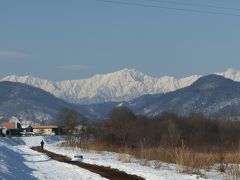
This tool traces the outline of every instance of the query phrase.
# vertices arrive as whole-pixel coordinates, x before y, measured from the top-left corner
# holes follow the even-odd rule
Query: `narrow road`
[[[77,161],[72,161],[69,157],[54,153],[40,148],[42,147],[39,146],[30,148],[36,151],[47,154],[49,157],[55,160],[66,163],[78,166],[78,167],[83,168],[100,175],[103,177],[113,180],[144,180],[144,178],[134,175],[127,174],[126,172],[121,171],[117,169],[113,169],[109,167],[100,166],[86,163],[81,162]]]

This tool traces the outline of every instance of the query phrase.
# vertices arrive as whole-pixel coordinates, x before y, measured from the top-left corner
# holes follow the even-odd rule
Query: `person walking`
[[[43,150],[44,146],[44,141],[42,139],[41,143],[41,147]]]

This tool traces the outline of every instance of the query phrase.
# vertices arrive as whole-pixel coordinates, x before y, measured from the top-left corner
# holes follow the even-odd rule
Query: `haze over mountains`
[[[18,76],[12,75],[4,77],[1,81],[6,81],[19,82],[34,86],[42,89],[49,92],[54,95],[67,101],[72,103],[87,104],[92,104],[115,101],[119,102],[122,101],[127,101],[139,97],[143,95],[151,94],[164,93],[174,91],[178,89],[186,87],[190,85],[202,76],[198,75],[194,75],[178,79],[170,76],[165,76],[158,78],[152,77],[144,74],[134,69],[124,69],[119,71],[112,73],[100,75],[96,75],[87,79],[58,81],[56,82],[38,78],[30,76]],[[240,81],[240,72],[230,69],[225,72],[219,73],[215,73],[236,81]]]

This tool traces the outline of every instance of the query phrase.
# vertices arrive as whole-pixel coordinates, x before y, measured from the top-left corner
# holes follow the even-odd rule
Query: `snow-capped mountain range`
[[[201,75],[194,75],[178,79],[174,77],[170,76],[165,76],[158,78],[149,76],[142,73],[134,69],[124,69],[119,71],[107,74],[97,75],[86,79],[74,80],[70,80],[58,81],[56,82],[31,76],[19,76],[13,75],[7,76],[1,79],[1,81],[6,81],[19,82],[34,86],[42,89],[51,93],[56,96],[65,100],[72,103],[87,104],[99,103],[113,101],[127,101],[134,98],[147,94],[153,94],[170,92],[182,88],[189,86],[201,77]],[[240,81],[240,71],[236,71],[232,69],[228,69],[226,72],[218,73],[214,73],[231,79],[235,81]]]

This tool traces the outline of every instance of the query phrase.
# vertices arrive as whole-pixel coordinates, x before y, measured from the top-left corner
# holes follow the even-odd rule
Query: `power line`
[[[229,13],[225,12],[217,12],[205,10],[189,9],[184,8],[180,8],[165,6],[161,6],[149,4],[143,3],[127,2],[116,0],[118,1],[112,0],[95,0],[98,1],[113,4],[118,4],[130,6],[147,7],[151,8],[155,8],[171,10],[180,11],[189,12],[205,14],[221,15],[228,16],[232,16],[239,17],[240,15],[240,14]]]
[[[220,6],[208,5],[204,4],[190,3],[180,2],[168,0],[144,0],[147,1],[156,2],[170,4],[181,5],[185,6],[200,7],[210,8],[219,9],[229,10],[240,11],[240,9],[239,8],[227,7]]]

